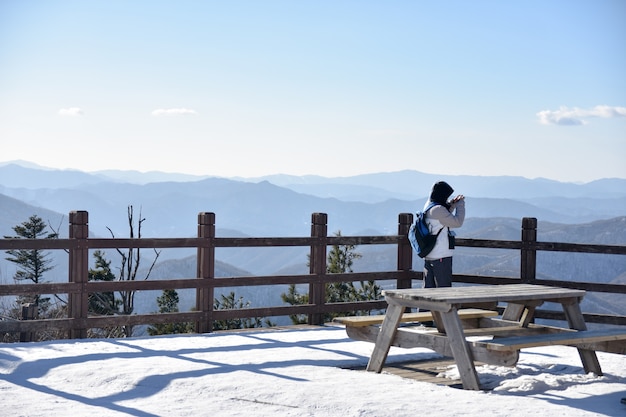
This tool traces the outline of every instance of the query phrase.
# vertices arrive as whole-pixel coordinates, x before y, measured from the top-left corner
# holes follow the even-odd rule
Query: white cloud
[[[152,112],[153,117],[154,116],[158,116],[179,115],[196,115],[197,113],[195,110],[183,108],[170,108],[168,109],[157,109]]]
[[[83,110],[77,107],[73,107],[69,108],[63,108],[58,111],[59,116],[68,116],[70,117],[83,116],[84,113]]]
[[[552,124],[569,126],[574,125],[583,125],[588,123],[587,119],[595,117],[607,118],[626,117],[626,107],[619,107],[602,105],[598,105],[591,109],[571,108],[563,106],[558,110],[544,110],[537,113],[540,123],[547,125]]]

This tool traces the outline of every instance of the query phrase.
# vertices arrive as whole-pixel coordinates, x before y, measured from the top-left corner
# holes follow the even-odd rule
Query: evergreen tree
[[[106,291],[108,292],[89,293],[88,298],[88,308],[89,314],[98,315],[113,315],[119,313],[120,302],[115,296],[114,291]],[[96,250],[93,255],[95,259],[95,267],[88,270],[88,277],[89,281],[114,281],[116,278],[110,267],[111,261],[106,260],[104,251]],[[125,335],[117,325],[112,327],[108,327],[88,330],[89,337],[100,338],[122,337]]]
[[[333,245],[328,255],[327,264],[327,273],[338,273],[353,272],[352,267],[354,260],[363,257],[360,253],[355,252],[356,245]],[[334,236],[341,237],[341,231],[337,231]]]
[[[194,333],[194,323],[190,322],[184,322],[182,323],[160,323],[150,326],[147,330],[149,335],[153,336],[156,335],[190,333]],[[179,311],[178,307],[179,297],[176,290],[172,289],[163,290],[162,296],[157,297],[157,303],[159,307],[159,313],[174,313]]]
[[[300,294],[297,289],[296,284],[290,284],[287,293],[280,294],[282,301],[291,305],[299,305],[308,304],[309,300],[308,293]],[[291,315],[289,316],[293,324],[307,324],[307,316],[304,314],[297,314],[295,315]]]
[[[49,257],[49,252],[38,249],[16,249],[7,251],[8,256],[7,260],[17,265],[17,270],[14,276],[14,280],[19,281],[32,281],[34,284],[43,283],[43,277],[45,273],[53,269],[52,261]],[[36,215],[31,215],[28,220],[12,228],[17,236],[4,236],[5,238],[32,239],[53,239],[58,238],[57,232],[51,232],[45,231],[48,227],[40,217]],[[17,301],[18,305],[26,303],[35,303],[38,307],[39,316],[44,316],[50,305],[50,298],[37,295],[22,296],[18,297]]]
[[[118,312],[119,308],[119,301],[115,299],[115,295],[113,291],[108,292],[90,293],[88,297],[88,308],[89,312],[98,315],[112,315]],[[116,277],[111,270],[111,261],[106,260],[104,252],[96,250],[93,255],[95,259],[95,268],[89,269],[88,274],[89,281],[114,281]]]
[[[366,282],[360,281],[360,287],[355,286],[353,282],[333,282],[325,284],[325,303],[331,303],[376,300],[380,299],[381,295],[381,288],[376,284],[374,279]],[[339,273],[353,272],[352,268],[354,260],[362,257],[361,253],[355,252],[356,245],[334,245],[328,253],[326,272],[330,274]],[[288,292],[280,295],[283,301],[292,305],[298,305],[307,304],[309,300],[308,294],[300,294],[295,284],[290,284]],[[334,317],[350,315],[364,315],[369,313],[368,310],[343,313],[326,313],[324,316],[324,321],[331,321]],[[307,322],[306,315],[291,315],[290,318],[294,324],[303,324]],[[334,236],[341,236],[341,231],[337,231]]]
[[[269,327],[275,325],[267,319],[264,320],[258,316],[253,318],[241,318],[222,320],[216,320],[213,325],[214,330],[244,329],[245,328],[259,328],[264,326],[264,324]],[[216,310],[241,309],[250,307],[250,302],[244,302],[243,297],[235,298],[235,292],[231,292],[227,295],[221,294],[220,299],[215,299],[214,304],[214,309]]]

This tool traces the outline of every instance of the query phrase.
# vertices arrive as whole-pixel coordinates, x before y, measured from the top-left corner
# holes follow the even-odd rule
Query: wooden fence
[[[66,331],[70,338],[86,338],[88,329],[118,326],[151,325],[163,323],[196,322],[196,332],[212,332],[214,321],[240,318],[285,316],[299,314],[307,315],[309,324],[322,324],[324,313],[382,309],[386,308],[386,302],[382,300],[342,303],[325,303],[325,283],[376,280],[394,280],[397,288],[410,288],[414,280],[422,280],[422,272],[412,270],[413,253],[406,236],[413,219],[413,214],[401,213],[398,219],[398,234],[385,236],[327,236],[327,214],[313,213],[310,237],[232,238],[215,236],[215,214],[206,212],[198,214],[198,234],[196,238],[148,238],[134,239],[112,238],[89,238],[88,215],[87,211],[71,211],[69,217],[69,239],[0,239],[0,251],[15,249],[67,250],[69,254],[69,282],[53,283],[0,285],[0,296],[13,296],[43,294],[68,294],[67,318],[39,320],[0,320],[0,332],[30,333],[50,329]],[[534,283],[626,295],[626,285],[536,279],[537,251],[550,251],[626,255],[626,246],[597,245],[543,242],[537,242],[537,219],[525,217],[522,221],[521,240],[515,241],[456,238],[456,246],[464,247],[518,250],[521,254],[520,273],[518,278],[454,274],[454,282],[486,284]],[[197,248],[197,275],[184,279],[117,281],[88,281],[89,251],[96,249],[116,249],[121,248]],[[225,247],[295,247],[310,247],[310,273],[305,275],[283,275],[215,278],[215,249]],[[196,289],[196,311],[173,313],[94,316],[88,313],[88,298],[90,293],[119,291],[165,290],[168,289]],[[214,309],[214,292],[215,288],[308,283],[310,303],[302,305],[290,305],[224,310]],[[391,271],[333,274],[326,273],[328,248],[337,245],[395,245],[397,249],[397,268]],[[585,313],[586,322],[626,325],[626,316]],[[537,310],[536,318],[564,320],[563,314],[555,311]]]

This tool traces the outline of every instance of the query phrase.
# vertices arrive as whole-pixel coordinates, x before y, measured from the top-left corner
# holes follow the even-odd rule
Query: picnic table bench
[[[382,324],[385,315],[370,315],[366,316],[357,316],[337,317],[332,320],[335,322],[346,325],[348,327],[360,327],[378,324]],[[467,308],[458,311],[459,317],[464,320],[478,319],[484,317],[490,317],[498,316],[497,311],[485,310],[481,309]],[[414,313],[403,313],[399,322],[406,323],[420,323],[433,321],[433,314],[430,312],[418,312]]]
[[[565,345],[577,347],[585,370],[602,376],[602,371],[595,352],[601,350],[617,353],[626,353],[626,330],[617,328],[596,330],[587,330],[579,305],[586,291],[527,284],[392,290],[383,291],[389,306],[384,316],[362,316],[337,318],[333,321],[345,324],[348,336],[354,339],[375,342],[375,346],[367,367],[368,371],[381,372],[390,346],[409,348],[424,347],[455,359],[465,389],[481,389],[473,361],[502,366],[513,366],[518,362],[520,349],[540,346]],[[547,301],[559,303],[565,311],[569,328],[532,324],[535,308]],[[477,303],[482,304],[502,301],[507,303],[501,318],[496,311],[461,307]],[[420,322],[434,320],[437,328],[400,327],[400,323]],[[430,312],[404,313],[407,307],[428,308]]]

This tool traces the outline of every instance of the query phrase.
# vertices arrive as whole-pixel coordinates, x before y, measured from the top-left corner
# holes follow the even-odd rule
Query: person
[[[452,284],[452,259],[454,251],[454,232],[449,229],[462,227],[465,217],[465,199],[463,195],[458,195],[449,201],[449,199],[454,191],[450,185],[443,181],[439,181],[433,185],[429,198],[424,207],[425,213],[425,221],[431,233],[435,235],[440,231],[433,249],[424,259],[424,273],[423,288],[450,287]],[[431,208],[425,211],[432,203],[436,204]]]

